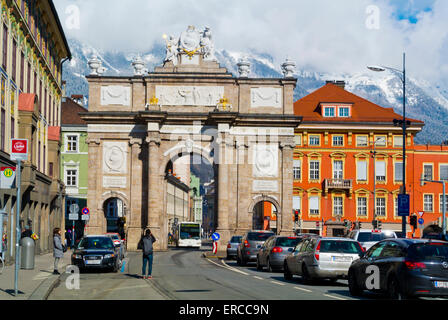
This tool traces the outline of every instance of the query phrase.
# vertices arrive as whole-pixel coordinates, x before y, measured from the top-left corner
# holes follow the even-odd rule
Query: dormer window
[[[347,118],[351,117],[351,105],[345,104],[340,105],[334,104],[321,104],[322,116],[326,118],[337,118],[335,117],[343,118]]]
[[[339,112],[339,117],[350,117],[350,108],[348,107],[340,107],[338,108]]]
[[[324,116],[327,117],[335,117],[335,109],[337,108],[333,107],[325,107],[324,110]]]

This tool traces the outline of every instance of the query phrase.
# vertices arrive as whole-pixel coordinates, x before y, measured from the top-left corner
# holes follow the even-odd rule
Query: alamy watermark
[[[370,30],[379,30],[380,28],[380,18],[381,14],[380,9],[378,6],[374,5],[370,5],[366,7],[366,13],[367,17],[365,23],[366,28]]]

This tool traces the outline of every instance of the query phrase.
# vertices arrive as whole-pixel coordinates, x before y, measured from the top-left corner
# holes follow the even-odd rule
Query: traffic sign
[[[69,210],[70,213],[77,214],[79,211],[79,205],[75,203],[74,203],[70,205]]]
[[[213,254],[216,254],[217,252],[217,248],[218,246],[216,241],[214,241],[213,244]]]
[[[89,220],[90,219],[90,215],[82,215],[81,218],[81,220]]]
[[[70,213],[69,216],[69,220],[71,220],[75,221],[79,220],[79,215],[77,213],[75,214]]]
[[[421,218],[424,214],[424,212],[423,211],[419,211],[418,213]]]
[[[419,218],[418,221],[419,224],[422,225],[424,224],[424,219],[423,218]]]
[[[8,189],[15,188],[16,171],[16,167],[1,167],[0,170],[0,188],[3,189]]]
[[[212,234],[212,238],[214,241],[218,241],[220,238],[220,234],[215,232],[215,233]]]
[[[410,198],[409,194],[399,194],[398,197],[398,216],[402,216],[401,217],[410,215]]]
[[[86,207],[82,209],[82,214],[84,215],[88,215],[90,212],[90,210]]]
[[[28,140],[26,139],[11,139],[11,150],[10,159],[13,160],[20,160],[24,161],[28,160]]]

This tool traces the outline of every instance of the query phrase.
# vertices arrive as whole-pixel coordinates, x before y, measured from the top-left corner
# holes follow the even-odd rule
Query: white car
[[[381,230],[361,229],[351,231],[348,237],[359,242],[362,246],[365,251],[366,251],[375,244],[380,241],[386,239],[393,238],[397,238],[396,232],[389,230]]]

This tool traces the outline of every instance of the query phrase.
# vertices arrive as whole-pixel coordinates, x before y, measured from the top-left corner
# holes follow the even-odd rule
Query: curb
[[[226,257],[227,256],[222,256],[216,255],[212,253],[204,253],[201,255],[205,258],[220,259],[225,259]]]
[[[60,273],[62,274],[56,276],[52,275],[43,281],[41,283],[34,291],[27,300],[40,300],[40,301],[49,299],[48,298],[48,297],[56,286],[60,283],[60,279],[64,273]],[[65,269],[69,264],[61,266],[61,269]]]

